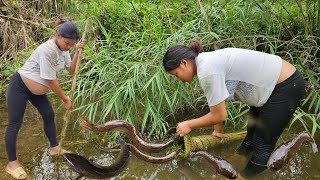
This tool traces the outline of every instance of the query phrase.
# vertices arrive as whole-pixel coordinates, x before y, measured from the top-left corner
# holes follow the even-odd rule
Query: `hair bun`
[[[199,53],[203,52],[203,47],[200,42],[201,41],[199,41],[195,39],[193,40],[191,40],[189,44],[189,48],[191,48],[195,53],[199,54]]]
[[[63,18],[57,18],[54,23],[55,27],[57,27],[62,24],[66,22],[67,22],[67,20]]]

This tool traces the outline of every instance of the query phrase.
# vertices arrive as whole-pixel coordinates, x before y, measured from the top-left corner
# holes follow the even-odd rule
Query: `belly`
[[[49,90],[50,89],[46,86],[34,81],[27,78],[22,75],[21,74],[21,78],[27,87],[33,94],[38,95],[46,94]]]

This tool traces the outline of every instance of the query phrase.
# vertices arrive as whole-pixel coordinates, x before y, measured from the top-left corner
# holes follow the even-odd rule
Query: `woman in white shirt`
[[[192,129],[214,125],[214,130],[213,135],[223,139],[222,132],[222,123],[227,117],[225,101],[231,100],[244,102],[250,106],[250,112],[254,117],[254,122],[250,122],[247,127],[247,135],[240,147],[238,151],[240,155],[247,155],[252,152],[252,156],[246,167],[240,174],[244,177],[251,177],[263,171],[267,168],[267,162],[272,152],[279,137],[285,129],[298,105],[299,105],[305,94],[305,87],[303,78],[299,72],[293,65],[282,59],[278,56],[261,52],[251,50],[236,48],[227,48],[209,52],[203,52],[202,46],[199,41],[194,40],[190,43],[189,47],[181,45],[176,45],[169,48],[163,58],[163,65],[166,71],[172,75],[176,76],[181,82],[191,82],[196,75],[207,99],[210,111],[209,113],[201,117],[184,121],[178,124],[175,131],[181,136],[188,134]]]
[[[84,43],[83,39],[78,42],[80,36],[76,25],[72,22],[61,19],[56,20],[57,29],[56,34],[53,38],[39,45],[21,68],[13,76],[10,81],[7,94],[8,114],[8,126],[6,129],[5,137],[6,147],[9,162],[6,167],[7,172],[17,179],[24,179],[28,176],[22,166],[16,156],[16,141],[18,133],[22,123],[27,101],[30,101],[32,105],[36,107],[43,119],[44,123],[44,131],[50,143],[50,154],[54,155],[58,154],[58,143],[56,137],[56,133],[53,108],[48,100],[46,93],[51,89],[63,102],[67,113],[72,109],[72,102],[70,98],[64,94],[57,80],[57,73],[61,70],[65,68],[70,74],[74,74],[79,53],[79,49],[83,48]],[[69,49],[73,48],[74,46],[76,49],[72,59],[69,53]]]

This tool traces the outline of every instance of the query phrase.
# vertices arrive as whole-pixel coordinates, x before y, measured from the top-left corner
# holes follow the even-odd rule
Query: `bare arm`
[[[69,73],[70,75],[71,73],[71,75],[75,73],[76,65],[79,58],[78,58],[83,47],[85,43],[85,41],[81,39],[79,39],[81,40],[77,43],[75,52],[73,56],[72,57],[71,66],[66,68]]]
[[[222,123],[215,124],[214,127],[214,131],[217,133],[222,133],[222,127],[223,123],[221,122]]]
[[[210,106],[210,112],[207,114],[203,116],[198,118],[185,121],[178,124],[177,129],[177,134],[180,134],[178,135],[183,136],[190,132],[192,129],[204,127],[208,127],[214,125],[215,125],[215,129],[220,130],[221,132],[221,127],[222,123],[226,118],[227,114],[226,112],[226,108],[225,101],[222,102],[214,106]]]
[[[66,68],[69,73],[69,74],[73,75],[75,72],[76,65],[78,60],[79,52],[80,51],[76,50],[75,53],[72,58],[71,66]]]
[[[65,108],[67,111],[68,112],[70,111],[72,106],[72,102],[70,98],[64,94],[57,80],[48,80],[48,83],[53,92],[64,102]]]

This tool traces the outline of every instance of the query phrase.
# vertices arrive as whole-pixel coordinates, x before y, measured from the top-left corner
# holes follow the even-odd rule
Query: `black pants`
[[[19,73],[15,73],[10,81],[8,88],[7,96],[8,114],[8,127],[6,128],[5,139],[6,145],[6,149],[9,161],[13,161],[17,159],[16,154],[16,142],[18,133],[22,123],[27,101],[28,100],[35,106],[41,115],[44,121],[44,129],[45,133],[49,140],[51,148],[58,145],[56,138],[56,130],[54,120],[54,112],[52,107],[48,99],[46,94],[42,95],[36,95],[30,92],[22,80]]]
[[[248,154],[252,152],[252,156],[245,169],[241,172],[241,176],[249,178],[263,171],[267,168],[267,162],[276,145],[278,139],[284,130],[286,128],[296,109],[305,95],[305,86],[303,78],[299,71],[297,69],[294,74],[286,80],[276,86],[268,100],[262,107],[250,107],[250,113],[253,117],[247,127],[247,135],[240,147],[238,152],[241,154]]]

